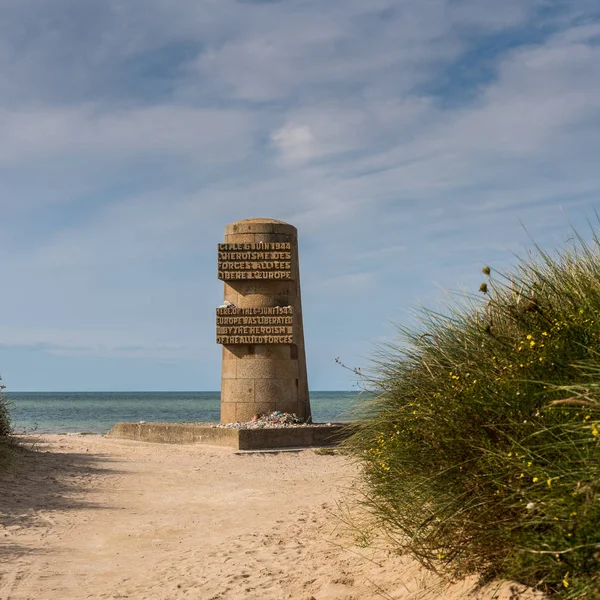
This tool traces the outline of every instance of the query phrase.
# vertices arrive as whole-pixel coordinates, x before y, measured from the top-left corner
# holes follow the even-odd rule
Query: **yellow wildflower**
[[[534,482],[532,483],[536,483],[540,480],[539,479],[538,477],[534,477],[532,481]]]

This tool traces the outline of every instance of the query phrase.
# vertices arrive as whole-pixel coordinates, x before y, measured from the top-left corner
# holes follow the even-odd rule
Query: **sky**
[[[396,338],[395,324],[411,323],[417,306],[438,307],[452,290],[477,292],[483,265],[505,270],[535,242],[548,250],[568,243],[573,227],[589,238],[600,198],[600,5],[594,0],[153,0],[1,0],[0,7],[0,371],[8,391],[219,390],[221,350],[215,343],[215,308],[223,299],[223,286],[216,274],[217,248],[228,222],[262,216],[287,221],[298,228],[309,386],[314,390],[354,389],[357,378],[334,362],[337,356],[350,367],[367,367],[377,345]]]

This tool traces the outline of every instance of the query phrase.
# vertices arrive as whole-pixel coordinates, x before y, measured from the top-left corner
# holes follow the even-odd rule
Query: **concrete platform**
[[[211,426],[211,423],[136,423],[118,422],[105,437],[157,443],[182,444],[201,444],[230,447],[237,450],[250,450],[334,446],[350,433],[349,424],[337,423],[329,425],[313,425],[283,428],[261,429],[231,429]]]

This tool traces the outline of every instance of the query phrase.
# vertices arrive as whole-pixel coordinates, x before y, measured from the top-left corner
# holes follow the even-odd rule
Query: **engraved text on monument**
[[[244,244],[218,244],[218,277],[222,280],[246,280],[251,279],[274,280],[292,280],[291,244],[287,242],[272,243]]]
[[[289,307],[269,307],[267,308],[251,308],[247,309],[233,308],[217,308],[217,343],[228,345],[235,344],[293,344],[293,309]]]

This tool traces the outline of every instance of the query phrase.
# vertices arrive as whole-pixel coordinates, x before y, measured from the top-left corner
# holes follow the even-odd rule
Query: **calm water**
[[[89,392],[85,393],[6,393],[11,405],[11,416],[17,432],[57,433],[62,432],[81,432],[106,433],[117,421],[198,422],[219,420],[220,392],[120,392],[100,393]],[[311,392],[311,405],[314,422],[323,422],[347,420],[358,396],[358,392]]]

